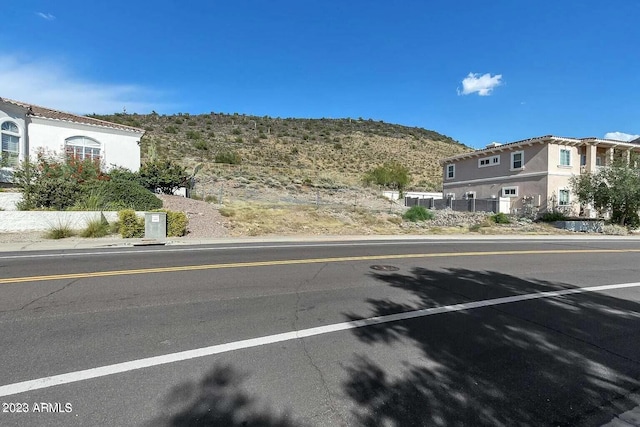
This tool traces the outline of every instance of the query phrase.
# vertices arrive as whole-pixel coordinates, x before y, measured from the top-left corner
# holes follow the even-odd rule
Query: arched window
[[[0,162],[0,166],[5,166],[14,167],[18,165],[19,153],[19,142],[20,136],[18,127],[14,122],[6,121],[0,125],[1,141]]]
[[[100,161],[101,157],[101,144],[94,139],[82,136],[75,136],[65,140],[65,150],[66,154],[79,160],[83,160],[87,159]]]

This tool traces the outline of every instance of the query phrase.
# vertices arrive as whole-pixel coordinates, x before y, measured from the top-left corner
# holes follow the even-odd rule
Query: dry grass
[[[389,235],[412,234],[438,235],[481,234],[491,235],[510,234],[533,234],[538,235],[563,233],[563,231],[550,227],[546,224],[520,224],[498,225],[487,220],[471,225],[437,226],[428,221],[414,223],[403,221],[400,214],[396,214],[359,208],[340,208],[324,206],[315,207],[307,205],[242,202],[235,202],[221,208],[220,212],[230,220],[230,235],[235,236],[304,235]]]
[[[396,217],[387,214],[370,212],[362,209],[350,209],[338,210],[322,206],[318,207],[287,204],[276,204],[237,202],[220,209],[221,213],[229,218],[232,236],[285,235],[299,234],[312,235],[343,235],[366,234],[398,234],[403,232],[396,219],[389,220]]]

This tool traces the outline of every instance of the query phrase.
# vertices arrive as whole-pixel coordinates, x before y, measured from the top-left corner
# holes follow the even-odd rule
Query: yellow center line
[[[89,278],[160,273],[190,271],[273,266],[358,261],[391,260],[396,259],[429,258],[464,257],[502,255],[506,256],[521,255],[549,255],[562,254],[566,255],[593,254],[639,253],[640,249],[573,249],[569,250],[537,250],[515,251],[487,251],[444,253],[408,254],[395,254],[360,256],[282,260],[213,264],[164,267],[91,272],[19,277],[0,279],[0,284],[7,284],[29,282]]]

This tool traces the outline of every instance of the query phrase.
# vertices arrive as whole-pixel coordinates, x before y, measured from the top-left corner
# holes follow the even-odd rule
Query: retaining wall
[[[22,198],[22,194],[14,192],[0,192],[0,210],[9,211],[13,211],[17,210],[16,205]]]
[[[118,221],[118,212],[112,211],[104,212],[92,211],[0,211],[0,233],[15,232],[42,231],[46,231],[59,226],[67,226],[72,229],[79,230],[84,229],[90,221],[102,219],[102,217],[111,223]],[[144,217],[144,212],[136,212],[137,216]]]

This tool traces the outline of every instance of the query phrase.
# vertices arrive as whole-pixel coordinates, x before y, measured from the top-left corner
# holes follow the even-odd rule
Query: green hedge
[[[144,218],[137,216],[134,210],[128,209],[118,212],[119,222],[119,231],[120,235],[124,238],[138,238],[144,236],[145,226],[145,222]]]
[[[165,210],[167,217],[167,237],[179,237],[183,236],[187,234],[187,230],[188,220],[187,216],[184,212],[180,212],[172,211]]]
[[[98,181],[85,186],[83,193],[87,195],[92,194],[96,194],[100,200],[100,208],[105,210],[128,209],[139,211],[148,211],[158,209],[162,207],[162,201],[153,193],[146,189],[136,182],[123,180],[113,180],[109,181]]]

